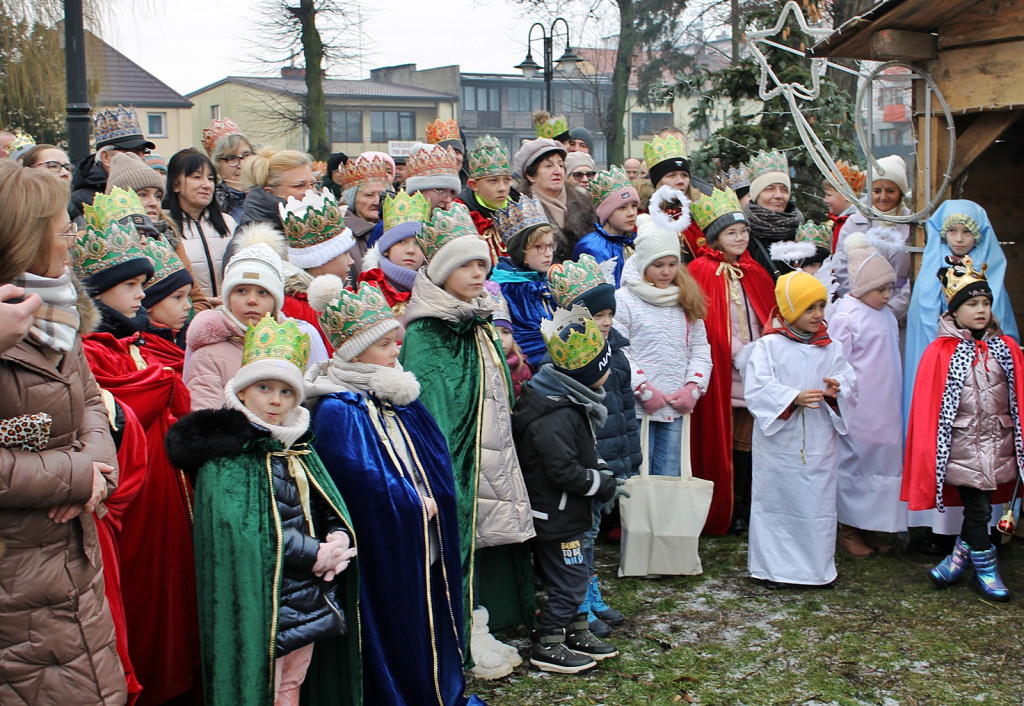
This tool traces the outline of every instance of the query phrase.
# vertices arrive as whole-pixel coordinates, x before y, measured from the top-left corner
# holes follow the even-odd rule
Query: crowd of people
[[[117,107],[94,117],[95,152],[73,166],[63,150],[17,134],[0,166],[0,429],[0,702],[34,704],[481,704],[466,680],[505,678],[524,661],[546,672],[576,674],[620,653],[608,639],[628,617],[605,602],[593,555],[602,526],[615,538],[616,505],[643,464],[653,476],[681,476],[685,467],[715,486],[703,534],[749,533],[749,576],[768,590],[833,586],[837,547],[859,559],[892,552],[891,534],[922,526],[945,556],[928,574],[938,588],[965,578],[988,600],[1010,599],[998,572],[999,518],[1024,468],[1021,420],[1024,357],[1005,285],[1006,261],[985,210],[971,201],[947,200],[930,216],[920,275],[912,282],[907,228],[884,217],[909,215],[907,167],[898,155],[881,159],[871,177],[846,162],[822,185],[831,223],[808,223],[794,204],[788,157],[777,150],[757,152],[708,183],[693,178],[683,133],[667,127],[623,165],[598,170],[589,133],[545,112],[535,115],[537,135],[512,153],[490,134],[467,146],[455,120],[436,120],[406,157],[371,151],[318,164],[306,153],[253,143],[230,119],[214,120],[200,142],[165,161],[152,153],[133,109]],[[528,655],[491,634],[517,625],[531,628]],[[869,218],[850,193],[883,215]]]

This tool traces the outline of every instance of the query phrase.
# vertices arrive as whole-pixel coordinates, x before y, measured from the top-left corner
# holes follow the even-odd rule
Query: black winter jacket
[[[108,172],[96,158],[97,154],[90,154],[76,165],[76,170],[72,177],[69,214],[72,220],[82,215],[84,205],[91,205],[97,193],[104,193],[108,176]]]
[[[639,422],[635,412],[635,404],[631,381],[631,369],[623,349],[629,346],[629,340],[614,328],[609,331],[608,343],[612,351],[610,375],[604,386],[605,396],[604,405],[608,412],[607,422],[596,432],[598,455],[618,478],[627,478],[638,473],[642,460],[639,432]]]
[[[324,638],[345,633],[346,625],[337,594],[337,582],[327,583],[312,573],[321,540],[309,535],[308,524],[303,514],[297,485],[288,473],[286,461],[274,455],[271,460],[275,498],[282,528],[283,568],[275,655],[279,657]],[[269,431],[252,423],[238,410],[220,409],[194,412],[180,419],[168,432],[165,441],[170,461],[194,478],[208,460],[252,454],[255,447],[274,446],[280,449],[280,444],[272,441]],[[346,531],[344,525],[314,487],[310,484],[310,508],[317,536],[323,538],[336,531]],[[292,447],[298,447],[311,440],[312,435],[308,433]]]
[[[614,478],[599,471],[594,439],[585,407],[567,397],[552,398],[537,392],[527,383],[523,387],[512,414],[513,437],[530,500],[538,540],[559,540],[581,533],[593,525],[592,499],[606,501],[613,496],[616,485]]]

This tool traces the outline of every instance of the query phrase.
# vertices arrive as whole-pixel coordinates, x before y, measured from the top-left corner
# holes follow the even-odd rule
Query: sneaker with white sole
[[[597,666],[597,662],[590,656],[578,653],[566,646],[566,637],[564,629],[546,634],[536,630],[531,635],[532,641],[530,663],[542,671],[567,674],[576,674],[590,669]]]

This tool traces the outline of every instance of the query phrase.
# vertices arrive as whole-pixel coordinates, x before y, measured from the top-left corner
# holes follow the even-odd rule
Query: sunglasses
[[[587,171],[583,172],[573,172],[570,176],[577,180],[592,179],[596,176],[597,172],[595,171]]]

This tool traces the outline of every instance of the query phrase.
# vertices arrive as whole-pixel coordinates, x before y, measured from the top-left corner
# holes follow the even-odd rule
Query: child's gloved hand
[[[681,414],[688,414],[692,412],[700,396],[701,392],[699,385],[694,382],[689,382],[684,386],[667,398],[668,403],[677,411]]]
[[[609,500],[605,502],[602,508],[602,512],[607,515],[611,513],[617,500],[622,497],[628,498],[631,497],[630,493],[622,487],[627,480],[623,478],[615,478],[616,487],[613,495]],[[609,470],[601,470],[602,475],[613,476],[613,473]]]
[[[647,414],[653,414],[668,404],[667,400],[662,392],[649,383],[643,383],[633,392]]]
[[[338,531],[333,533],[327,537],[325,542],[321,543],[317,554],[317,558],[313,568],[313,574],[318,576],[329,582],[333,580],[336,575],[345,569],[356,554],[356,549],[350,546],[350,540],[347,533]]]

